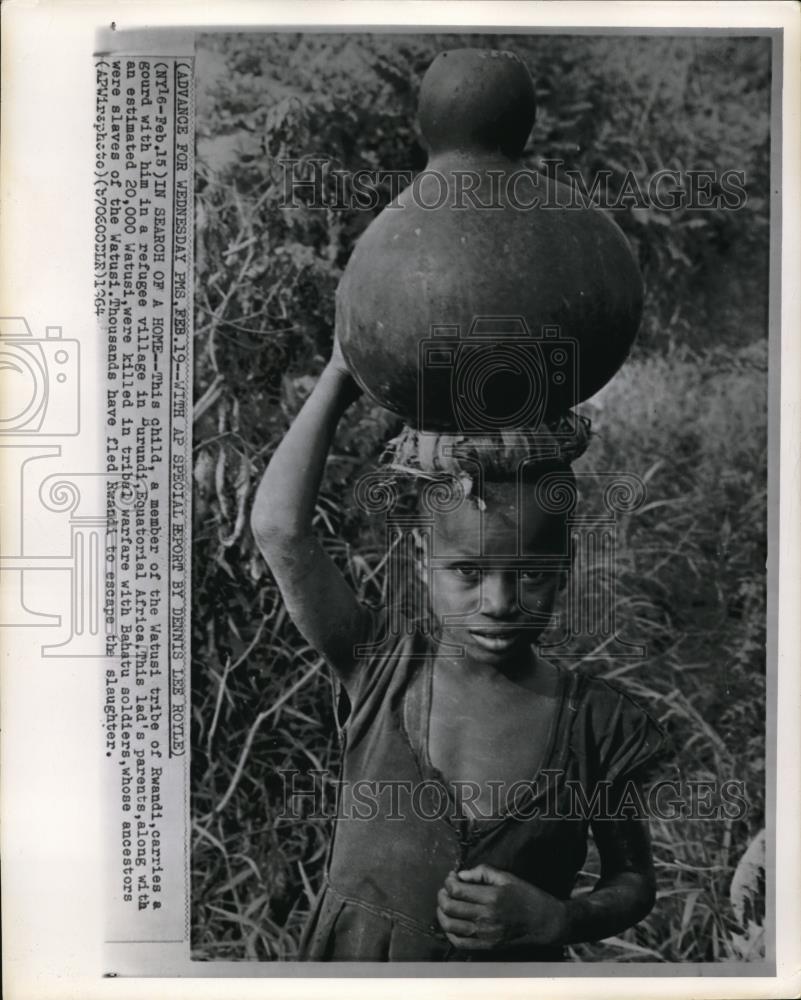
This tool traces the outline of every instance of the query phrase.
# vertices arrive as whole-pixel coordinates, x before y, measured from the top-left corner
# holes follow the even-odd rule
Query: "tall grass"
[[[766,352],[760,343],[730,354],[694,354],[687,349],[629,364],[607,388],[594,408],[598,439],[581,464],[635,473],[647,483],[647,501],[621,524],[624,540],[616,575],[622,628],[646,644],[646,656],[637,664],[596,659],[593,668],[625,685],[659,717],[672,737],[673,769],[683,783],[741,781],[748,807],[743,819],[692,819],[651,821],[659,885],[658,905],[643,923],[616,942],[576,950],[583,957],[708,961],[759,957],[761,942],[758,926],[739,928],[728,894],[735,865],[764,823],[766,479]]]

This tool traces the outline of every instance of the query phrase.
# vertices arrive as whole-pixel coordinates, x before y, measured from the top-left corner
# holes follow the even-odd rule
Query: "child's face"
[[[528,490],[518,505],[514,483],[495,488],[483,512],[472,502],[463,502],[457,510],[435,517],[431,605],[445,640],[464,647],[467,660],[498,666],[514,661],[544,631],[564,577],[565,519],[541,511]],[[446,616],[460,615],[459,621],[449,622]],[[563,556],[560,567],[553,563]]]

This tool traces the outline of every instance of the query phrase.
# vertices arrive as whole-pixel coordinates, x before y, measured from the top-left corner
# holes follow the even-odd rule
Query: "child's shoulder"
[[[581,752],[594,758],[604,777],[610,780],[633,773],[661,752],[666,746],[665,733],[650,710],[621,685],[600,676],[590,674],[584,667],[576,669],[576,686],[571,708],[576,717],[573,722],[574,741],[579,743]]]
[[[633,717],[644,717],[656,724],[652,712],[630,691],[620,683],[589,671],[586,667],[580,665],[573,671],[577,674],[578,702],[586,710],[594,713],[599,717],[622,714]]]

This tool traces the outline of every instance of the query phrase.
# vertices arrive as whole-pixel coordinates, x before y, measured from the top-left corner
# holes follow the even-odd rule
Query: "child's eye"
[[[479,568],[476,566],[468,564],[461,564],[454,567],[453,568],[456,574],[463,579],[473,580],[478,579],[480,572]]]
[[[522,579],[527,583],[533,583],[538,584],[544,582],[547,578],[549,574],[547,572],[540,570],[522,570],[521,575]]]

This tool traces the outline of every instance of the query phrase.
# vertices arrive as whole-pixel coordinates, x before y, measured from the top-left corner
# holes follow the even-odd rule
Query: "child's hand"
[[[483,864],[471,870],[450,873],[438,895],[437,917],[448,939],[456,947],[469,950],[487,950],[522,944],[555,945],[563,943],[567,936],[567,904],[513,875]]]
[[[355,401],[362,393],[361,388],[353,378],[344,358],[339,338],[335,336],[333,342],[332,353],[327,365],[327,369],[334,374],[339,381],[346,387],[345,392],[348,402]]]

